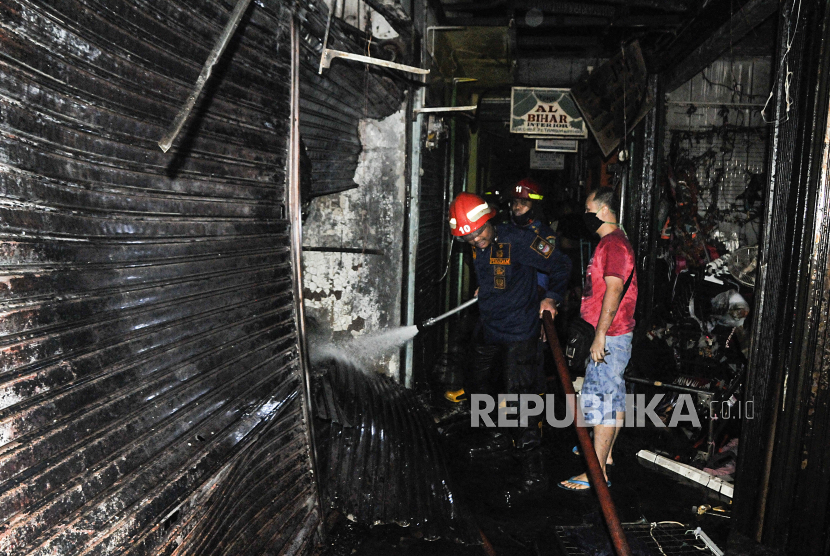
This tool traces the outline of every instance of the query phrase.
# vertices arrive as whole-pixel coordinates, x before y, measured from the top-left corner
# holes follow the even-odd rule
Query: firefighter
[[[542,215],[541,202],[544,198],[541,186],[534,180],[530,178],[524,178],[507,191],[510,198],[511,220],[518,227],[530,229],[551,243],[555,242],[556,236],[552,229],[543,222]]]
[[[478,290],[480,320],[473,338],[472,355],[465,388],[468,394],[480,393],[491,394],[490,386],[498,379],[498,393],[515,394],[541,394],[544,390],[544,380],[537,363],[541,313],[547,309],[555,317],[558,304],[562,302],[571,269],[571,261],[546,240],[530,230],[519,228],[511,224],[494,224],[490,221],[497,213],[482,198],[469,193],[460,193],[450,205],[449,224],[452,235],[471,245]],[[522,463],[522,475],[519,484],[511,487],[504,493],[509,499],[526,494],[539,494],[547,488],[548,480],[544,472],[541,445],[540,416],[529,418],[527,427],[514,429],[513,444]],[[548,287],[541,302],[537,293],[537,270],[548,274]]]
[[[507,192],[510,199],[510,219],[518,227],[528,229],[542,237],[549,243],[559,249],[560,247],[556,235],[550,227],[542,221],[541,201],[544,199],[541,186],[534,180],[530,178],[523,178]],[[548,275],[542,272],[537,272],[537,282],[540,292],[547,292]]]

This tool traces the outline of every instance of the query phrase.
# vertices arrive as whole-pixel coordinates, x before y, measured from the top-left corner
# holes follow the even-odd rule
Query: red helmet
[[[467,192],[461,192],[457,196],[450,205],[449,210],[449,223],[452,235],[458,237],[466,235],[479,229],[496,214],[496,210],[491,208],[481,197]]]
[[[510,189],[509,194],[511,198],[518,198],[534,200],[543,200],[542,188],[537,182],[530,178],[524,178],[517,183],[514,187]]]

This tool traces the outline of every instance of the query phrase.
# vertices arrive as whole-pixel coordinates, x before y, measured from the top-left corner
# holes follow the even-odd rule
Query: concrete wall
[[[404,233],[406,124],[403,105],[400,111],[382,120],[362,120],[360,126],[360,136],[363,149],[354,178],[359,187],[342,193],[319,197],[313,200],[310,214],[304,223],[303,246],[314,248],[342,248],[379,250],[383,254],[322,252],[306,251],[303,257],[305,307],[308,315],[332,329],[334,339],[339,341],[400,325],[401,317],[402,258]],[[393,353],[374,358],[374,370],[396,376],[399,368],[398,352]]]

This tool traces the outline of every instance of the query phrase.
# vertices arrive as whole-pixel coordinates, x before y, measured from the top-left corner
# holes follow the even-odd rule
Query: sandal
[[[571,492],[588,492],[592,489],[590,483],[586,481],[578,480],[574,477],[569,478],[566,482],[568,482],[584,486],[587,488],[574,488],[566,485],[561,482],[557,483],[558,487]],[[610,489],[611,485],[611,482],[609,479],[606,484]]]

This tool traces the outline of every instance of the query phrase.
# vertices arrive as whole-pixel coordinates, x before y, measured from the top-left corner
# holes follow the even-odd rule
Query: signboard
[[[609,156],[629,131],[633,129],[651,108],[654,103],[647,81],[648,74],[639,44],[635,41],[624,48],[621,52],[593,71],[587,78],[582,80],[571,89],[573,97],[605,156]]]
[[[569,89],[513,87],[511,95],[511,107],[510,132],[516,133],[565,137],[583,138],[587,137],[587,129],[586,124],[576,105],[571,97]]]
[[[563,152],[574,153],[578,152],[578,147],[579,141],[576,139],[570,139],[551,138],[547,139],[536,139],[536,151],[557,152]]]
[[[563,170],[565,166],[565,156],[563,153],[555,152],[541,152],[531,148],[530,153],[530,169],[549,170]]]

